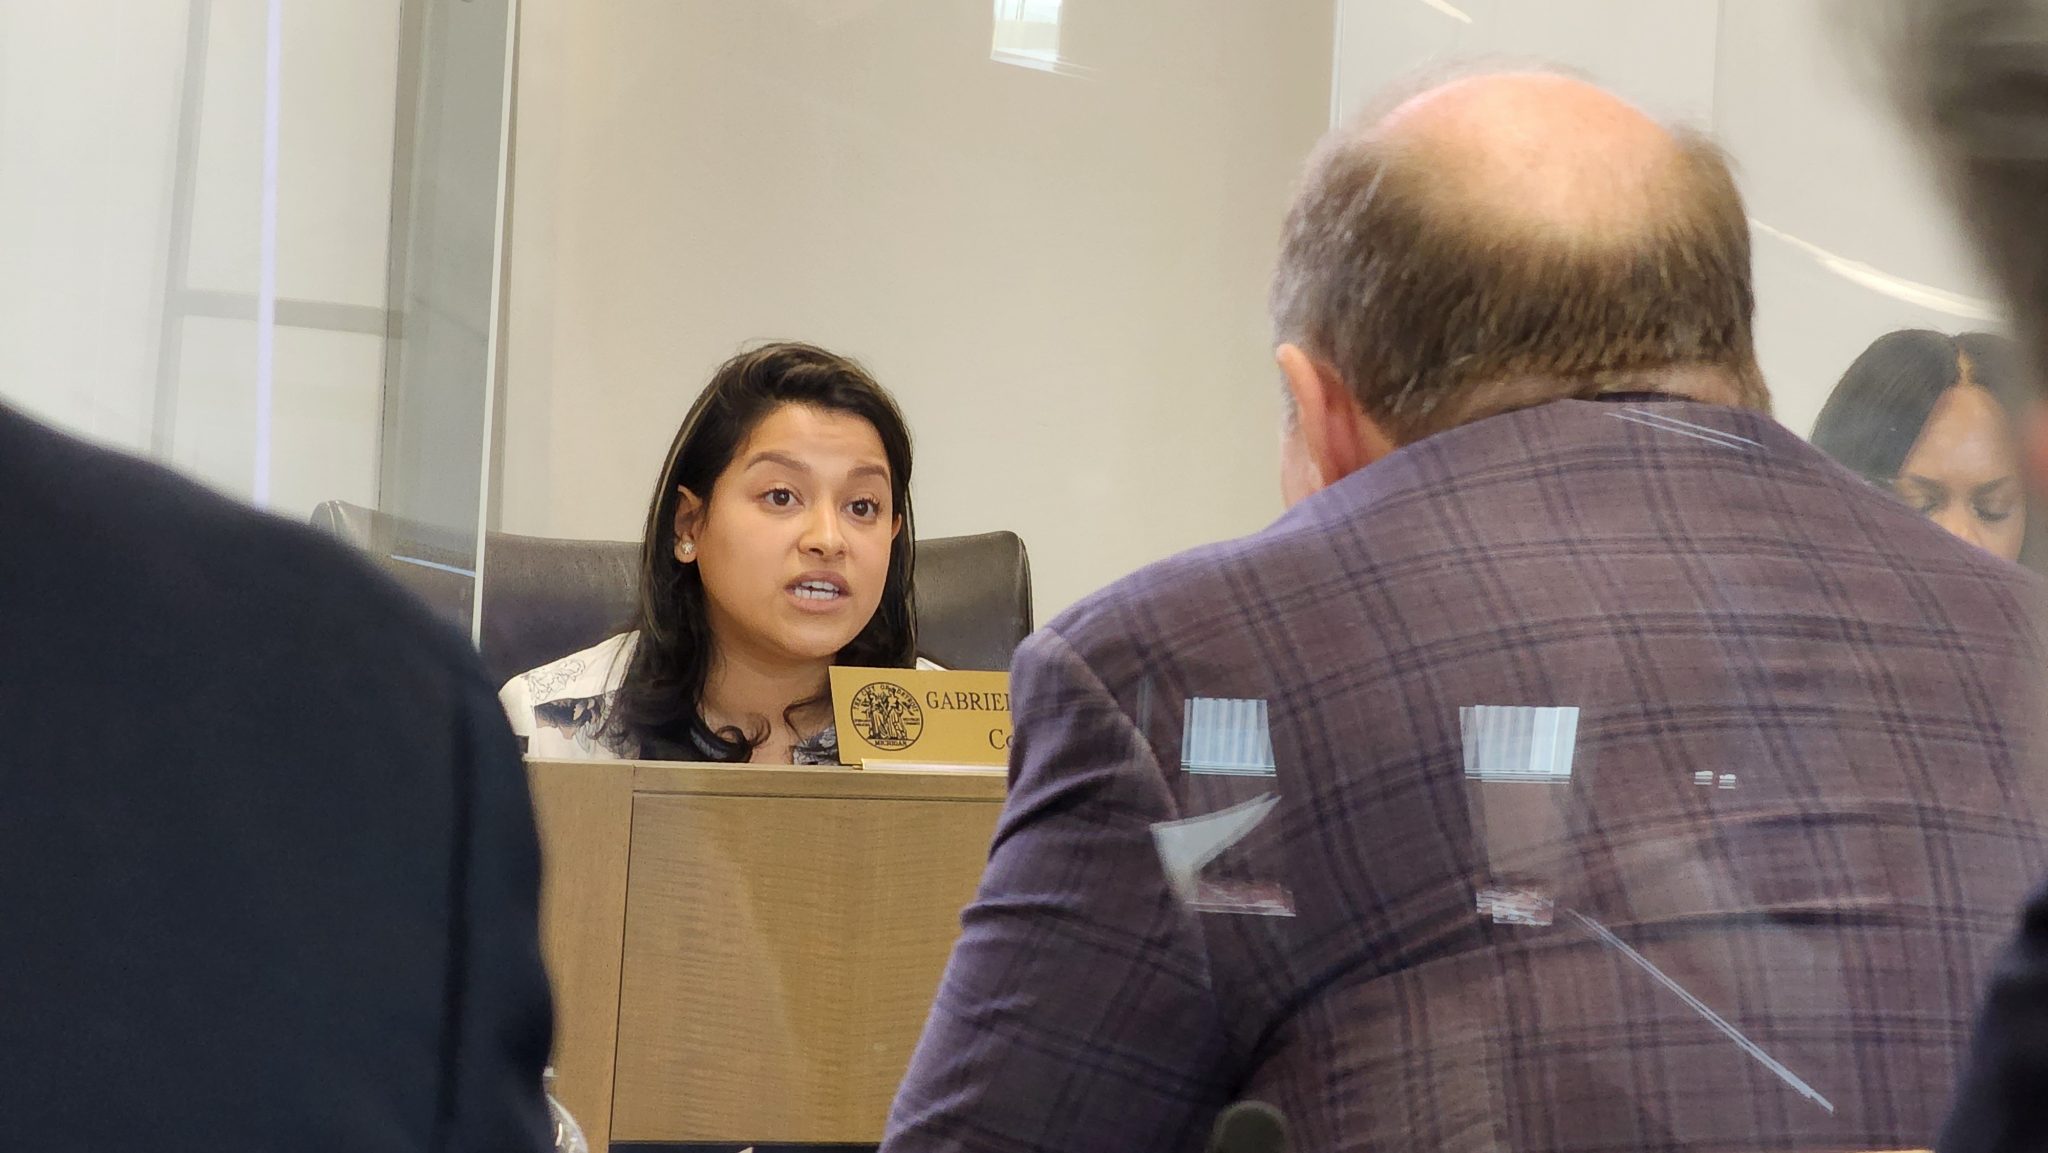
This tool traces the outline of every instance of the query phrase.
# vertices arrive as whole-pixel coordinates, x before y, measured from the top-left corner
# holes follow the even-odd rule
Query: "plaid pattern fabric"
[[[1956,541],[1758,414],[1686,403],[1561,403],[1476,423],[1412,446],[1304,503],[1263,533],[1157,564],[1062,615],[1017,655],[1012,789],[987,870],[890,1122],[889,1150],[1197,1150],[1221,1106],[1246,1095],[1279,1105],[1303,1150],[1889,1149],[1927,1146],[1941,1117],[1979,989],[2030,880],[2045,872],[2034,578]],[[1272,775],[1186,770],[1189,701],[1263,701]],[[1280,799],[1255,829],[1216,848],[1199,821],[1265,795]],[[1468,772],[1460,718],[1497,735],[1481,759],[1507,771]]]

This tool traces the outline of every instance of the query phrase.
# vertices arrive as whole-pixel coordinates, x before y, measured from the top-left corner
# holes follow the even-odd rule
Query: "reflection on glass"
[[[1280,804],[1278,771],[1271,738],[1269,701],[1255,698],[1191,697],[1185,704],[1180,762],[1183,774],[1182,819],[1153,823],[1151,833],[1168,880],[1191,910],[1206,914],[1294,917],[1294,896],[1283,879],[1282,852],[1275,842],[1275,823],[1268,820]]]
[[[1051,70],[1060,64],[1060,35],[1062,0],[995,0],[992,60]]]
[[[1878,338],[1847,370],[1818,417],[1812,438],[1815,445],[1874,484],[1886,488],[1954,535],[2006,559],[2017,559],[2026,543],[2027,499],[2020,473],[2014,421],[2021,406],[2013,357],[2005,339],[1981,332],[1951,337],[1932,330],[1901,330]]]

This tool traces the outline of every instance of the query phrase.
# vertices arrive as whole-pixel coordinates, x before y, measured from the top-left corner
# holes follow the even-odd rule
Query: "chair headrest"
[[[481,653],[489,675],[498,683],[632,627],[639,546],[636,542],[570,540],[491,532],[485,540]],[[917,542],[915,589],[920,654],[948,668],[1006,670],[1016,647],[1034,628],[1029,561],[1024,542],[1014,532],[1000,531]],[[447,618],[467,625],[473,593],[474,550],[467,534],[332,500],[314,510],[313,524],[366,550],[383,567]]]

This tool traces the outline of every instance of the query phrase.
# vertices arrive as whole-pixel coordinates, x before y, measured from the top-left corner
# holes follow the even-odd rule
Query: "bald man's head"
[[[1639,233],[1658,211],[1657,197],[1668,192],[1686,157],[1682,145],[1668,130],[1614,95],[1576,78],[1540,72],[1474,76],[1437,87],[1406,101],[1363,131],[1375,145],[1427,158],[1444,196],[1471,212],[1498,214],[1501,223],[1579,231],[1594,239],[1617,232]]]
[[[1271,298],[1277,334],[1340,375],[1365,411],[1401,444],[1497,411],[1614,389],[1706,390],[1722,399],[1768,408],[1753,352],[1748,230],[1739,195],[1717,149],[1694,135],[1673,132],[1607,92],[1573,77],[1538,72],[1510,72],[1458,78],[1392,103],[1383,114],[1333,133],[1317,151],[1289,219]]]

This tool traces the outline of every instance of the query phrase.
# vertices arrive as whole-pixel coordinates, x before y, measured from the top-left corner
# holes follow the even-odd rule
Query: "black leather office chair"
[[[634,588],[639,546],[636,542],[582,541],[490,533],[485,548],[481,655],[494,683],[593,644],[630,626],[634,612]],[[1007,531],[918,541],[915,587],[920,654],[950,669],[1007,669],[1015,648],[1034,627],[1028,556],[1021,538]],[[466,535],[338,501],[328,501],[314,510],[312,524],[364,549],[402,583],[450,620],[467,622],[473,596],[473,553]]]

